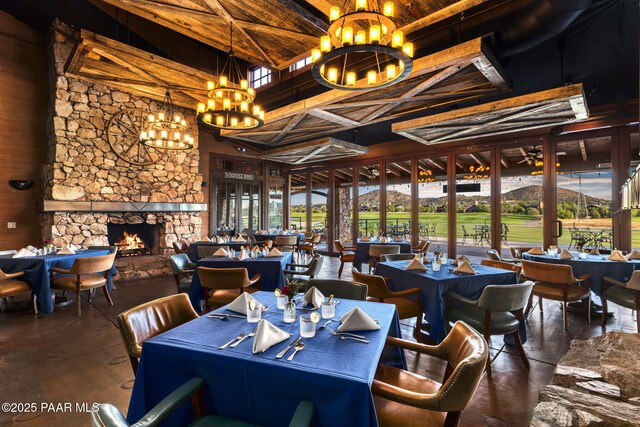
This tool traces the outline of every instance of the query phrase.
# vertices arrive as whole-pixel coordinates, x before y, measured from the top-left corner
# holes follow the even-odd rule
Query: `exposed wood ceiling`
[[[319,44],[319,38],[328,28],[328,10],[333,5],[344,6],[344,0],[308,0],[305,8],[294,0],[165,0],[161,2],[148,0],[101,0],[107,3],[181,33],[225,52],[229,50],[229,24],[234,24],[234,51],[237,56],[255,64],[261,64],[275,69],[282,70],[304,56]],[[409,1],[396,1],[396,24],[408,35],[427,26],[462,12],[488,0],[421,0]]]
[[[78,42],[66,68],[66,73],[84,80],[105,84],[128,92],[158,100],[163,100],[167,89],[171,87],[171,97],[175,104],[193,110],[201,98],[206,97],[206,82],[210,80],[217,81],[217,77],[127,45],[87,31],[82,30]]]
[[[285,145],[396,118],[402,115],[454,102],[492,95],[510,90],[510,86],[501,67],[480,39],[475,39],[431,55],[415,60],[413,71],[404,81],[390,87],[366,92],[353,92],[332,90],[266,113],[265,125],[257,130],[241,131],[223,131],[221,135],[271,147]]]
[[[395,133],[428,145],[504,134],[583,121],[587,119],[589,115],[582,84],[578,84],[525,95],[467,108],[419,118],[393,124],[392,129]]]
[[[263,159],[293,164],[300,164],[321,161],[325,161],[366,154],[369,150],[365,147],[333,138],[324,138],[316,140],[285,147],[277,148],[262,153],[259,157]]]

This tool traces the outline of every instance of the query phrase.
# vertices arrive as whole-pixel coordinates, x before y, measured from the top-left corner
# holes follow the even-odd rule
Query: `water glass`
[[[288,301],[288,296],[286,295],[281,295],[276,297],[276,302],[278,310],[279,309],[284,309]]]
[[[300,336],[304,338],[310,338],[315,336],[316,328],[315,323],[311,320],[310,315],[301,315],[300,318]]]
[[[261,319],[262,309],[262,305],[256,302],[253,303],[255,304],[250,304],[250,300],[247,303],[247,310],[246,308],[247,316],[247,321],[250,323],[256,323],[260,321]],[[253,306],[253,309],[250,307]]]
[[[440,271],[441,265],[439,262],[435,262],[435,260],[432,265],[433,267],[433,271],[435,272]]]
[[[443,264],[448,264],[448,257],[447,253],[443,253],[441,258],[443,262]]]
[[[333,319],[335,315],[335,308],[336,304],[334,300],[330,301],[324,301],[322,304],[321,310],[322,318],[325,319]]]
[[[579,259],[587,259],[587,253],[585,252],[579,252],[578,257],[579,255]]]

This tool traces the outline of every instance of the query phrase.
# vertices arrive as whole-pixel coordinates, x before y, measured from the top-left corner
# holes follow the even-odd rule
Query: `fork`
[[[255,335],[257,331],[257,327],[253,330],[249,333],[250,334],[244,336],[234,343],[229,346],[233,348],[237,346],[247,338],[255,336]]]
[[[332,335],[340,337],[344,336],[351,337],[357,339],[364,339],[367,337],[360,335],[354,334],[347,332],[338,332],[333,330],[329,328],[326,328]]]
[[[370,343],[370,341],[365,339],[362,339],[350,336],[341,335],[338,337],[342,340],[353,340],[365,343]]]
[[[219,347],[219,349],[224,349],[235,341],[243,339],[246,335],[246,332],[243,331],[242,333],[225,344]]]

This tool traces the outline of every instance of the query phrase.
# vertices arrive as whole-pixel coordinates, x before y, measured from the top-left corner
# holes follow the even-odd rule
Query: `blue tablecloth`
[[[232,242],[224,243],[202,242],[195,242],[190,244],[188,249],[187,254],[189,258],[192,262],[196,262],[200,258],[198,255],[198,247],[204,246],[219,247],[223,246],[227,246],[231,249],[240,250],[246,242]]]
[[[297,236],[298,238],[298,242],[300,243],[304,243],[305,237],[306,236],[302,233],[288,233],[283,235],[278,233],[274,234],[257,234],[257,233],[253,235],[257,242],[263,242],[267,240],[270,240],[275,241],[276,236]]]
[[[408,271],[404,269],[410,261],[379,262],[376,269],[376,274],[388,278],[390,290],[397,291],[418,287],[422,290],[421,296],[425,317],[431,326],[430,335],[435,342],[441,342],[446,334],[444,313],[446,292],[450,290],[469,299],[477,299],[488,284],[512,284],[517,283],[515,272],[474,264],[473,267],[478,274],[474,275],[459,275],[449,271],[456,267],[449,264],[442,266],[440,271],[436,272],[432,271],[431,265],[428,266],[429,270],[425,272]]]
[[[358,241],[356,245],[355,255],[353,263],[353,267],[359,269],[357,270],[362,271],[362,263],[368,263],[369,259],[369,248],[372,244],[377,245],[400,245],[400,253],[412,253],[412,247],[410,242],[406,241],[394,242],[381,243],[378,241],[374,241],[372,240],[368,242]]]
[[[62,255],[54,254],[41,256],[20,258],[11,258],[11,255],[4,255],[0,256],[0,268],[7,273],[22,271],[25,273],[23,279],[28,282],[37,298],[38,303],[42,312],[47,314],[53,312],[53,305],[51,295],[50,280],[52,268],[57,267],[64,269],[69,269],[76,258],[110,254],[108,250],[84,250],[79,251],[75,254]],[[113,267],[108,282],[108,289],[111,290],[112,286],[112,278],[116,273],[115,267]]]
[[[207,382],[204,394],[205,405],[210,412],[265,426],[287,426],[298,402],[305,399],[315,404],[314,426],[377,426],[377,420],[370,387],[385,344],[386,335],[400,337],[398,317],[394,305],[342,299],[336,307],[336,319],[357,305],[380,323],[381,330],[361,332],[372,342],[367,344],[349,340],[341,340],[326,331],[318,330],[315,337],[303,339],[306,347],[291,361],[274,358],[293,338],[274,346],[261,354],[252,354],[253,339],[248,339],[237,347],[220,350],[219,346],[235,337],[242,331],[250,331],[254,327],[243,319],[230,318],[224,321],[202,317],[145,341],[128,412],[128,422],[137,421],[159,401],[190,378],[201,377]],[[262,317],[283,330],[299,336],[299,323],[285,324],[281,310],[276,309],[274,293],[259,292],[252,295],[271,307]],[[188,402],[171,415],[164,425],[173,426],[187,425],[193,416]],[[328,326],[336,329],[336,322]]]
[[[640,261],[634,260],[625,262],[611,261],[607,259],[608,255],[588,255],[586,259],[561,259],[557,257],[546,255],[535,255],[524,253],[522,256],[524,259],[541,262],[570,265],[572,269],[575,277],[585,274],[590,275],[589,282],[590,289],[597,295],[600,296],[602,291],[602,277],[608,276],[618,280],[625,281],[629,279],[634,270],[640,267]]]
[[[240,261],[233,259],[222,257],[212,257],[200,259],[196,263],[197,267],[222,268],[247,268],[249,277],[259,273],[263,276],[259,286],[262,291],[271,291],[284,286],[285,280],[283,272],[287,264],[292,263],[292,252],[285,252],[282,257],[268,257],[260,256],[254,259]],[[205,297],[196,268],[189,291],[189,296],[193,306],[197,310],[201,310],[201,300]]]

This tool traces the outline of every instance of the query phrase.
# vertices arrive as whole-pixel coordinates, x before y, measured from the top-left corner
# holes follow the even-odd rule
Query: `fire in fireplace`
[[[122,256],[132,256],[139,255],[150,254],[151,252],[147,245],[137,234],[124,231],[123,238],[119,241],[114,244],[118,247],[118,253]]]
[[[118,224],[108,223],[108,236],[110,244],[118,247],[118,256],[121,257],[145,255],[156,253],[157,249],[159,230],[157,224]]]

